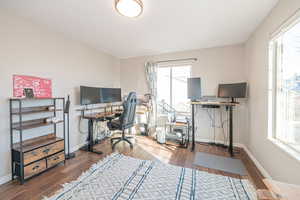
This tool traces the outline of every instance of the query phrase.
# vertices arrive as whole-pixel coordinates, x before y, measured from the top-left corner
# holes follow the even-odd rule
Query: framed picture
[[[31,76],[21,75],[13,75],[13,96],[16,97],[26,97],[24,91],[25,88],[32,88],[34,95],[35,98],[51,98],[52,96],[52,81],[49,79]]]

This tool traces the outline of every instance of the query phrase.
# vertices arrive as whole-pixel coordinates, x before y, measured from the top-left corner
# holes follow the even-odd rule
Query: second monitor
[[[188,78],[187,82],[188,84],[187,83],[188,89],[187,87],[188,93],[188,99],[191,99],[192,101],[196,101],[200,99],[201,99],[201,78],[199,77],[195,78]]]
[[[102,103],[106,103],[121,102],[122,100],[121,92],[121,88],[101,88],[100,93],[100,102]]]
[[[218,91],[218,97],[221,98],[231,98],[232,102],[235,102],[235,98],[246,98],[247,84],[246,82],[243,82],[241,83],[222,84],[219,84]]]

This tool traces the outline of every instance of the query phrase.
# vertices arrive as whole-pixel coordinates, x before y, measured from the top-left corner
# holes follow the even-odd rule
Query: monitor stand
[[[234,97],[231,97],[231,102],[229,103],[239,104],[239,101],[238,103]]]

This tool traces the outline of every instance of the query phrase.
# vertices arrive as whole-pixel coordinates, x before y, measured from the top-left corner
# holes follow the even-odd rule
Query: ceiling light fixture
[[[141,0],[115,0],[115,9],[122,15],[128,17],[138,17],[143,11],[143,4]]]

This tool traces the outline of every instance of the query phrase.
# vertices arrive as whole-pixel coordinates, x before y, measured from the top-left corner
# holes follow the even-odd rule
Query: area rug
[[[256,200],[256,194],[253,186],[248,181],[209,173],[202,171],[174,166],[157,161],[149,161],[141,160],[119,154],[112,154],[101,161],[93,165],[89,170],[84,173],[75,181],[65,184],[61,190],[55,195],[44,199],[51,200],[138,200],[213,200]]]

